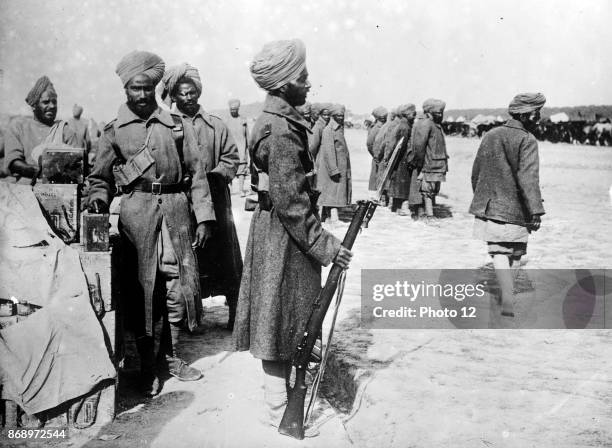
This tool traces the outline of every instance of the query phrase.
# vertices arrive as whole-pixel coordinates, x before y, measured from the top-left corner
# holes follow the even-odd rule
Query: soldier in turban
[[[375,139],[382,126],[387,122],[387,109],[381,106],[380,106],[371,111],[375,121],[368,131],[366,142],[367,149],[372,157],[372,161],[368,188],[372,195],[377,190],[378,168],[378,163],[374,156],[373,148]]]
[[[109,204],[117,190],[123,193],[119,228],[126,254],[135,254],[135,258],[126,255],[122,274],[128,279],[122,287],[126,326],[134,332],[141,361],[142,386],[146,395],[156,395],[160,390],[160,374],[166,370],[181,381],[192,381],[201,378],[201,372],[185,363],[179,354],[179,340],[186,330],[192,330],[197,326],[201,312],[199,277],[193,247],[203,247],[210,236],[215,215],[204,165],[201,160],[193,127],[178,116],[160,108],[155,100],[155,88],[164,74],[164,61],[152,52],[136,51],[125,56],[118,64],[116,71],[124,87],[127,100],[119,109],[117,118],[105,126],[93,171],[89,177],[90,185],[88,208],[93,213],[107,212]],[[194,232],[193,221],[198,224]]]
[[[488,252],[492,256],[497,278],[501,288],[501,315],[509,317],[513,317],[513,276],[511,268],[518,268],[521,258],[526,252],[529,233],[539,229],[544,210],[539,183],[539,167],[538,144],[533,132],[540,118],[540,111],[546,100],[542,93],[523,93],[515,96],[509,106],[508,111],[512,118],[503,125],[487,132],[483,137],[474,161],[471,178],[474,195],[469,211],[475,215],[474,236],[487,242]]]
[[[396,145],[401,141],[397,162],[393,168],[388,186],[388,194],[392,199],[391,210],[396,212],[401,216],[409,216],[409,198],[411,186],[411,171],[409,167],[412,154],[412,148],[411,133],[416,114],[416,109],[414,105],[409,103],[398,106],[397,111],[397,125],[390,129],[387,133],[387,141],[384,146],[385,148],[382,165],[386,167],[389,162]]]
[[[33,117],[18,117],[10,122],[5,135],[5,170],[12,175],[14,180],[21,183],[26,183],[34,182],[40,171],[39,164],[39,158],[46,147],[52,144],[65,144],[76,147],[77,143],[77,138],[74,132],[69,127],[65,121],[56,120],[57,110],[57,95],[53,85],[47,76],[42,76],[36,82],[26,97],[25,101],[32,109]]]
[[[333,262],[347,268],[352,253],[340,245],[340,240],[322,228],[316,208],[316,194],[309,181],[314,166],[307,147],[307,136],[310,132],[309,125],[295,108],[304,104],[310,87],[306,66],[304,45],[299,39],[267,43],[251,64],[251,73],[256,83],[267,92],[263,112],[255,124],[251,137],[251,165],[252,181],[258,192],[258,205],[253,213],[246,250],[236,321],[233,336],[235,350],[249,350],[254,357],[261,359],[264,372],[264,396],[268,407],[270,424],[278,427],[286,404],[291,356],[303,335],[312,305],[321,287],[321,267]]]
[[[312,134],[309,134],[309,150],[314,160],[316,160],[320,149],[322,134],[324,129],[330,121],[331,116],[330,113],[331,103],[320,103],[318,109],[318,118],[312,127]]]
[[[81,119],[83,111],[83,107],[77,104],[73,105],[73,117],[68,121],[68,125],[73,131],[76,134],[77,138],[76,146],[84,149],[88,152],[91,146],[91,139],[89,133],[89,129],[87,121]]]
[[[198,97],[202,94],[202,83],[197,69],[189,64],[185,63],[181,63],[181,64],[168,68],[162,78],[162,86],[161,97],[167,105],[171,106],[171,94],[175,91],[178,84],[183,80],[188,79]],[[194,105],[190,103],[184,105],[187,107],[193,108],[192,112],[196,112],[199,107],[197,107],[197,100]]]
[[[316,123],[319,117],[321,108],[321,104],[319,103],[313,103],[311,107],[311,122],[312,126],[311,127]]]
[[[305,120],[312,125],[314,124],[312,120],[312,107],[311,103],[307,102],[302,106],[297,106],[296,110],[301,113]]]
[[[249,132],[247,119],[239,114],[240,102],[238,99],[232,99],[228,102],[229,110],[229,116],[226,121],[229,131],[235,142],[238,150],[239,162],[238,168],[236,176],[238,180],[238,191],[242,198],[246,196],[250,189],[247,182],[245,189],[245,182],[246,178],[249,173]]]
[[[323,131],[320,150],[317,159],[317,188],[321,193],[317,204],[322,208],[321,216],[324,221],[328,216],[332,224],[338,223],[338,208],[344,207],[351,204],[352,195],[351,168],[349,150],[344,135],[344,127],[345,107],[340,104],[335,104],[330,107],[331,119]]]
[[[386,151],[385,147],[389,141],[388,136],[397,124],[396,119],[397,116],[395,107],[388,113],[386,121],[382,125],[380,129],[376,134],[373,141],[372,146],[373,157],[377,164],[377,174],[378,176],[376,182],[378,185],[379,178],[383,173],[385,168],[384,161],[384,155]],[[388,203],[392,205],[387,195],[387,191],[385,190],[380,201],[384,204]]]
[[[425,215],[428,223],[433,223],[435,219],[433,208],[435,198],[439,192],[441,183],[445,181],[445,176],[448,169],[448,157],[443,130],[441,125],[445,106],[445,102],[437,99],[428,99],[423,104],[424,115],[414,123],[413,140],[413,158],[410,165],[419,171],[420,191],[423,198]]]
[[[193,125],[196,135],[200,157],[207,175],[217,222],[215,232],[204,248],[196,248],[202,296],[224,295],[229,308],[228,329],[233,327],[242,267],[242,258],[233,217],[229,185],[235,176],[239,166],[239,152],[228,127],[221,118],[205,111],[199,102],[202,91],[202,85],[198,70],[186,62],[167,69],[162,80],[162,98],[165,94],[167,103],[175,103],[175,111],[184,120]],[[239,100],[232,100],[229,107],[238,109]]]

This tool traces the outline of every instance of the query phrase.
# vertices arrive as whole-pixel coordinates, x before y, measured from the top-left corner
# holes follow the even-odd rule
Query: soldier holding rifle
[[[303,335],[312,305],[321,288],[321,267],[333,262],[343,268],[347,268],[353,253],[341,246],[340,241],[322,228],[316,208],[317,195],[310,182],[313,163],[308,148],[309,125],[295,108],[304,104],[310,87],[305,61],[305,46],[299,39],[267,43],[251,64],[251,73],[256,83],[268,93],[263,110],[254,127],[250,141],[253,184],[257,186],[259,203],[252,218],[246,251],[235,326],[233,337],[235,350],[250,350],[254,357],[261,359],[264,372],[264,395],[268,410],[267,423],[278,427],[287,399],[287,385],[291,368],[290,360]]]

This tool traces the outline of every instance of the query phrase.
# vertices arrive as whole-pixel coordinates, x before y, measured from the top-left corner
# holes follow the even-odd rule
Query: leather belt
[[[181,182],[182,183],[163,184],[165,183],[155,182],[142,181],[133,186],[128,186],[118,187],[118,190],[123,193],[128,193],[133,191],[137,191],[149,193],[156,195],[175,193],[179,193],[185,191],[185,185]]]

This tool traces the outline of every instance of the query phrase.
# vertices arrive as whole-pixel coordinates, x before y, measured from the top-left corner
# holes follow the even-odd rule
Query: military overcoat
[[[183,122],[183,150],[186,169],[193,179],[188,191],[190,198],[183,192],[158,195],[140,191],[132,191],[122,196],[119,223],[120,232],[126,245],[134,250],[137,273],[130,283],[135,286],[131,294],[122,294],[123,304],[131,320],[125,323],[137,332],[144,329],[147,334],[152,334],[153,294],[157,272],[157,242],[163,218],[166,222],[178,262],[181,291],[186,303],[186,324],[192,330],[198,325],[201,309],[200,291],[197,264],[192,245],[194,238],[193,222],[191,216],[192,209],[198,222],[215,221],[215,216],[206,174],[202,167],[193,129],[189,123]],[[150,132],[149,146],[154,162],[142,175],[139,180],[169,184],[179,183],[183,176],[174,133],[175,123],[170,112],[158,108],[147,120],[138,117],[125,104],[120,107],[117,119],[107,125],[101,138],[94,168],[89,178],[90,183],[89,202],[99,198],[109,205],[116,187],[112,168],[122,158],[127,160],[141,149]]]
[[[320,151],[316,161],[317,163],[317,189],[321,192],[318,202],[318,206],[340,207],[344,207],[351,204],[352,196],[352,186],[350,157],[344,134],[344,127],[331,119],[328,125],[323,131]]]
[[[511,119],[504,125],[487,132],[483,138],[474,161],[471,178],[474,195],[469,211],[477,217],[508,223],[526,226],[532,215],[543,215],[544,210],[539,183],[539,166],[538,145],[536,139],[519,121]]]
[[[252,162],[269,176],[269,194],[272,206],[270,210],[263,210],[261,203],[254,211],[250,227],[233,336],[235,350],[249,350],[255,357],[266,360],[289,360],[302,336],[312,305],[321,287],[321,267],[330,264],[340,248],[340,241],[322,228],[315,206],[315,197],[306,175],[313,167],[307,141],[308,125],[299,113],[284,100],[268,94],[262,115],[258,119],[251,134]]]
[[[378,162],[374,156],[374,142],[377,135],[383,125],[380,121],[376,121],[372,127],[368,131],[366,143],[367,149],[372,157],[371,168],[368,186],[369,190],[373,191],[377,189],[378,171]]]

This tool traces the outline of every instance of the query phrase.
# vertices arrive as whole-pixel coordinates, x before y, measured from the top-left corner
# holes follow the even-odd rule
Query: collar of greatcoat
[[[181,112],[176,106],[175,103],[172,108],[173,113],[179,114],[182,118],[189,120],[193,120],[199,116],[209,127],[214,128],[211,117],[203,108],[201,105],[200,105],[198,110],[194,116],[192,117]]]
[[[175,125],[170,112],[159,107],[154,111],[148,119],[144,120],[131,111],[127,105],[128,104],[122,104],[119,109],[116,124],[118,128],[134,122],[146,122],[147,124],[152,121],[157,121],[169,127],[173,128]]]
[[[331,129],[335,131],[341,128],[343,128],[343,125],[342,125],[337,122],[332,118],[331,117],[329,127],[330,125]]]
[[[297,125],[305,129],[309,133],[313,133],[308,124],[300,113],[282,98],[268,94],[265,101],[263,111],[272,114],[280,116]]]
[[[523,124],[519,121],[511,118],[503,125],[506,127],[508,127],[522,130],[526,132],[528,132],[525,128]]]

